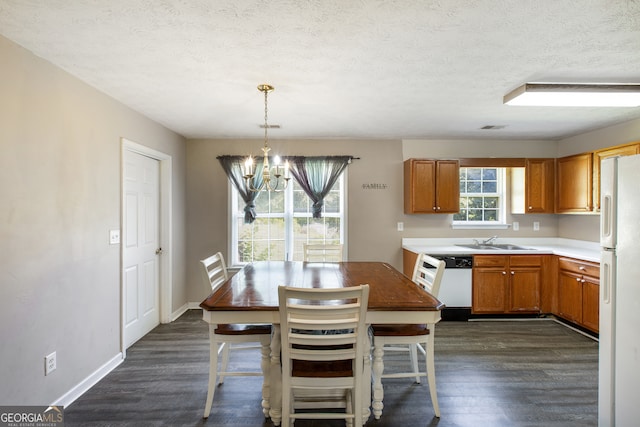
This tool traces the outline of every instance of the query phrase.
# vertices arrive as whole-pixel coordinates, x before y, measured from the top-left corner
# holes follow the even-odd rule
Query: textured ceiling
[[[260,83],[270,83],[277,88],[269,97],[269,123],[282,126],[269,132],[270,138],[318,138],[557,139],[640,117],[640,108],[553,108],[504,106],[501,97],[524,82],[640,82],[640,0],[142,0],[0,0],[0,34],[152,119],[189,138],[262,137],[263,96],[255,87]],[[479,130],[486,125],[506,126],[498,130]]]

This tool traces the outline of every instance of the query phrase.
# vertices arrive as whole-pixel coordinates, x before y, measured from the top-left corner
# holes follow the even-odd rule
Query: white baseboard
[[[175,321],[177,319],[188,310],[191,303],[185,303],[184,305],[180,307],[175,311],[171,314],[171,322]]]
[[[66,393],[50,405],[53,406],[62,406],[67,407],[73,403],[77,399],[123,362],[123,353],[119,353],[111,359]]]

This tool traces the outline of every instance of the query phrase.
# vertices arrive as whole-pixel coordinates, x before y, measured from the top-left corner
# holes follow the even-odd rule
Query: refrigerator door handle
[[[602,294],[601,300],[603,304],[610,304],[611,300],[611,266],[608,262],[603,262],[601,269],[601,280],[600,282]]]

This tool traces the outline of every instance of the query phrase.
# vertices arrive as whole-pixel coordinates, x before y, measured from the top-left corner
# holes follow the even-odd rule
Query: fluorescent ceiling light
[[[640,84],[587,84],[565,83],[526,83],[504,96],[503,102],[508,105],[531,106],[564,106],[607,107],[640,107]]]

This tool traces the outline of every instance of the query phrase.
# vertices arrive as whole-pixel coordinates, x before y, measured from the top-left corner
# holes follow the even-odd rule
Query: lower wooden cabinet
[[[599,332],[599,264],[566,257],[558,257],[558,309],[556,314],[561,317],[595,332]]]
[[[474,260],[472,287],[472,313],[477,314],[535,313],[540,312],[540,292],[543,275],[543,256],[535,255],[475,255]]]

